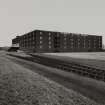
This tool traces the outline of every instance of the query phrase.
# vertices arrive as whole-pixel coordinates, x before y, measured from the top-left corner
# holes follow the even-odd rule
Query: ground
[[[24,65],[20,59],[20,63],[22,63],[23,64],[15,63],[16,59],[18,62],[18,60],[16,57],[14,61],[13,58],[10,58],[5,54],[6,53],[1,51],[0,54],[0,105],[101,105],[101,102],[100,104],[77,92],[72,89],[68,89],[60,84],[38,74],[39,73],[34,72],[27,67],[21,65]],[[34,66],[34,70],[39,69],[38,66]],[[100,84],[101,85],[105,83]]]
[[[85,52],[86,53],[80,52],[81,53],[74,52],[76,53],[45,53],[44,55],[52,57],[58,59],[60,59],[68,61],[73,61],[78,63],[78,62],[84,65],[87,65],[91,67],[96,67],[94,68],[105,70],[105,52],[93,52],[89,53]]]

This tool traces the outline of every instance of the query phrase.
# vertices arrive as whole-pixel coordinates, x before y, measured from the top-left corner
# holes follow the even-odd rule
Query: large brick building
[[[60,32],[46,31],[40,30],[36,30],[25,34],[21,36],[19,36],[12,40],[12,44],[13,46],[15,45],[19,45],[19,47],[22,51],[23,50],[35,52],[83,52],[102,51],[102,36],[91,35],[83,34],[67,33]]]

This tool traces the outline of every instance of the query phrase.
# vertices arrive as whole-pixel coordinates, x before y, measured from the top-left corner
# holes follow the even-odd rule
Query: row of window
[[[47,31],[44,32],[40,31],[39,34],[41,35],[46,34],[51,35],[55,33],[55,35],[60,36],[60,35],[64,35],[64,37],[71,36],[79,37],[83,37],[84,38],[89,36],[90,39],[90,37],[95,38],[99,38],[97,37],[102,38],[98,36],[90,36],[86,34],[79,34],[73,33],[61,32],[45,32]]]
[[[78,42],[74,41],[71,41],[68,43],[66,40],[62,43],[66,44],[64,43],[68,44],[74,44],[72,43],[80,44],[84,44],[88,45],[89,44],[94,44],[99,45],[97,44],[102,44],[102,42],[98,42],[98,43],[94,41],[92,42],[94,43],[92,43],[89,41],[88,43],[84,41],[83,42],[79,41]],[[30,40],[31,41],[23,41],[19,42],[22,44],[23,43],[27,43],[25,44],[30,43],[35,43],[35,39],[34,41]],[[60,44],[60,41],[59,40],[55,40],[54,42],[56,45],[56,43]],[[49,38],[48,42],[51,44],[52,42]],[[40,39],[40,44],[42,44],[43,40]]]
[[[101,48],[102,46],[103,45],[95,46],[90,46],[92,45],[87,46],[83,45],[84,46],[77,45],[79,46],[71,45],[69,46],[65,45],[62,47],[67,48]],[[23,44],[19,46],[24,47],[34,47],[35,45],[34,44],[30,44],[26,45],[27,44]],[[54,48],[60,48],[60,45],[54,45]],[[51,48],[53,46],[49,44],[48,47]],[[40,44],[39,46],[41,46],[40,48],[42,48],[42,46],[44,47],[43,45]]]
[[[84,40],[78,39],[69,38],[70,41],[93,41],[97,42],[101,41],[102,43],[102,40],[92,40],[88,39]],[[24,41],[28,40],[27,41],[29,40],[35,40],[35,37],[33,37],[33,39],[32,38],[22,39],[20,40]],[[55,37],[54,40],[60,40],[60,38]],[[40,39],[43,39],[45,37],[40,36]],[[50,37],[47,38],[51,40],[51,35]],[[64,37],[63,39],[66,40],[68,39]],[[12,42],[18,42],[18,40],[14,41]]]
[[[62,44],[65,46],[73,46],[77,47],[78,46],[82,47],[82,46],[87,47],[91,46],[89,47],[96,46],[97,47],[103,45],[100,43],[101,44],[93,43],[94,44],[88,43],[90,44],[82,43],[72,43],[68,44],[65,42]],[[35,42],[30,42],[32,43],[21,43],[22,46],[24,46],[27,45],[25,46],[31,45],[35,45]],[[59,48],[60,44],[61,43],[54,43],[54,46],[58,46]],[[52,42],[50,41],[49,40],[48,45],[52,45]],[[43,41],[40,41],[40,46],[42,44],[43,46]]]
[[[83,46],[84,47],[76,46],[78,47],[71,46],[68,47],[70,48],[86,48],[88,47]],[[40,45],[39,48],[44,48],[44,46],[42,45]],[[48,48],[52,48],[52,46],[49,45]],[[54,47],[55,48],[59,48],[61,47],[55,46]],[[66,46],[64,46],[64,50],[66,48],[69,48]],[[93,48],[97,48],[95,45]],[[97,47],[100,48],[101,48],[101,46]],[[89,47],[88,48],[92,48],[93,47]]]
[[[70,41],[93,41],[91,42],[96,41],[94,42],[102,41],[101,39],[97,40],[99,39],[93,39],[95,40],[89,39],[82,39],[78,38],[78,39],[73,38],[69,38]],[[54,40],[60,40],[60,37],[54,37]],[[40,39],[43,39],[45,37],[41,36],[40,35]],[[62,39],[66,40],[69,39],[65,37]],[[48,39],[51,39],[51,36],[49,36]]]

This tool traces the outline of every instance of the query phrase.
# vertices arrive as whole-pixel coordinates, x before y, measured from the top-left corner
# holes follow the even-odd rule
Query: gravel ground
[[[0,59],[0,105],[100,105],[93,101],[72,90],[69,90],[62,86],[52,81],[51,81],[44,77],[37,74],[38,73],[33,73],[33,72],[27,69],[22,67],[19,65],[12,62],[4,57],[2,56],[5,56],[1,54]]]

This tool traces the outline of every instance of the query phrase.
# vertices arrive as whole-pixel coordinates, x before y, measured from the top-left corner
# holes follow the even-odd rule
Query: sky
[[[103,37],[103,44],[105,44],[105,0],[0,0],[0,46],[11,46],[12,42],[11,43],[12,39],[19,35],[29,32],[36,29],[47,30],[56,31],[67,32],[76,33],[87,34],[94,35],[92,34],[98,35],[102,35]]]

